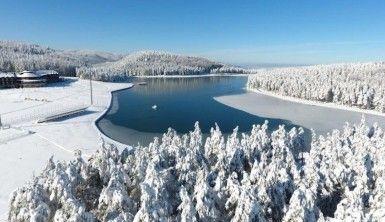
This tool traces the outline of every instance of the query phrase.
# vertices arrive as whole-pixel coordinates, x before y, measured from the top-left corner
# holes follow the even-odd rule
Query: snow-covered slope
[[[245,72],[245,70],[233,67],[223,67],[223,65],[203,58],[179,55],[162,52],[150,51],[142,51],[130,54],[126,56],[105,52],[101,52],[86,50],[62,50],[45,47],[39,45],[13,41],[0,41],[0,72],[18,72],[24,70],[50,69],[58,71],[61,75],[70,76],[78,76],[84,78],[88,78],[91,73],[94,79],[98,80],[111,81],[124,79],[128,76],[139,75],[194,75],[213,72]]]
[[[375,110],[381,112],[385,112],[385,62],[372,62],[368,63],[342,64],[324,65],[320,65],[304,67],[282,68],[258,70],[255,75],[249,75],[248,86],[249,88],[273,92],[279,95],[324,102],[330,102],[343,105]]]
[[[34,44],[31,44],[13,41],[0,41],[0,71],[7,72],[15,72],[25,70],[48,69],[57,70],[61,75],[74,76],[76,75],[76,67],[85,66],[103,62],[119,60],[123,56],[110,53],[92,51],[72,50],[70,51],[54,49]]]
[[[178,55],[163,52],[149,51],[142,51],[130,54],[118,61],[114,62],[109,62],[95,65],[91,67],[82,67],[77,69],[77,75],[83,78],[88,78],[89,75],[92,75],[94,79],[106,81],[111,81],[123,79],[129,76],[134,76],[138,75],[142,76],[153,75],[193,75],[206,73],[210,73],[212,69],[219,69],[223,65],[203,58]]]
[[[340,221],[381,221],[385,215],[384,181],[385,165],[383,160],[385,156],[384,148],[385,140],[384,131],[376,126],[369,127],[363,122],[354,126],[347,125],[342,132],[336,131],[326,137],[314,138],[310,153],[298,154],[303,148],[302,130],[294,129],[287,131],[282,127],[269,135],[267,124],[255,126],[249,134],[238,135],[236,129],[232,135],[225,139],[218,128],[212,129],[211,135],[204,143],[198,124],[188,135],[180,136],[170,129],[160,140],[156,139],[147,147],[139,147],[121,152],[110,144],[104,144],[100,150],[86,161],[77,152],[73,161],[67,162],[55,162],[51,158],[41,174],[11,195],[9,221],[116,221],[314,221],[334,218]]]
[[[84,112],[54,121],[42,123],[36,123],[42,116],[46,116],[54,110],[61,110],[80,105],[89,104],[90,100],[89,89],[89,82],[85,80],[77,80],[74,78],[65,78],[65,82],[53,83],[50,87],[30,88],[22,88],[4,89],[0,90],[0,107],[1,121],[5,127],[0,131],[0,221],[7,221],[6,217],[8,206],[9,194],[30,179],[35,172],[40,172],[45,165],[46,160],[53,154],[56,160],[71,160],[73,156],[73,151],[77,149],[82,150],[83,156],[89,156],[95,152],[99,147],[100,132],[94,125],[94,121],[106,111],[111,101],[111,92],[131,87],[131,83],[111,83],[93,82],[93,98],[94,106],[89,108]],[[12,124],[8,129],[7,122]]]

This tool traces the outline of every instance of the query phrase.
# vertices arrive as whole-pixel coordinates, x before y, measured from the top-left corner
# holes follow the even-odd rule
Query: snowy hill
[[[76,67],[92,65],[93,64],[110,61],[114,61],[119,59],[123,56],[110,53],[92,51],[72,50],[70,51],[54,49],[48,47],[44,47],[36,44],[31,44],[13,41],[0,41],[0,71],[5,72],[16,72],[24,70],[49,69],[57,70],[62,75],[75,76]]]
[[[269,91],[281,96],[286,96],[315,101],[326,102],[372,110],[381,112],[385,112],[385,62],[371,62],[367,63],[353,63],[343,64],[321,65],[298,67],[269,69],[257,70],[255,74],[248,77],[248,88]]]
[[[219,63],[211,61],[207,59],[196,57],[177,55],[163,52],[149,51],[141,51],[131,54],[130,54],[118,61],[98,64],[91,67],[82,67],[77,69],[77,75],[83,78],[88,78],[89,75],[93,75],[94,79],[106,81],[112,81],[126,78],[126,77],[130,76],[161,75],[194,75],[208,73],[215,69],[221,68],[223,65]]]
[[[61,75],[70,76],[78,76],[86,79],[92,73],[94,80],[113,81],[124,79],[129,76],[144,75],[195,75],[207,73],[246,73],[246,70],[235,67],[225,66],[219,63],[203,58],[179,55],[169,53],[152,51],[142,51],[130,54],[126,56],[105,52],[100,52],[88,50],[65,50],[55,49],[34,44],[12,41],[0,41],[0,72],[18,72],[23,70],[50,69],[57,70]]]

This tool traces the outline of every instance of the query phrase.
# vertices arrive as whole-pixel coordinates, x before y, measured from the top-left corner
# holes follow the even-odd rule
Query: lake
[[[187,133],[194,129],[194,123],[198,120],[202,132],[207,135],[216,122],[224,135],[232,133],[234,128],[238,126],[240,132],[249,132],[253,124],[263,124],[267,119],[269,122],[269,130],[275,130],[280,124],[285,124],[286,128],[299,127],[288,120],[276,118],[268,118],[263,116],[253,115],[244,111],[230,107],[219,102],[214,99],[215,97],[244,94],[247,80],[247,76],[203,76],[205,77],[147,78],[133,78],[132,82],[146,82],[146,85],[140,85],[136,84],[133,88],[113,93],[112,103],[110,109],[102,119],[97,122],[99,129],[105,134],[111,138],[125,144],[134,145],[138,144],[145,145],[152,141],[154,136],[160,136],[167,131],[169,127],[174,129],[179,133]],[[305,130],[309,137],[309,130]]]

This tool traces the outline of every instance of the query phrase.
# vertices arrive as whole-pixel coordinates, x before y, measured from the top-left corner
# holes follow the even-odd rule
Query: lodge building
[[[36,87],[40,87],[44,86],[49,83],[57,82],[60,80],[58,72],[57,72],[53,70],[39,70],[37,71],[24,71],[20,73],[0,73],[0,88],[13,88]]]

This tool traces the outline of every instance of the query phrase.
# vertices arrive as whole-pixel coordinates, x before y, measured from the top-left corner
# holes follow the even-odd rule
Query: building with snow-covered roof
[[[0,73],[0,88],[6,88],[6,87],[10,88],[17,87],[18,83],[17,82],[17,78],[15,73]]]
[[[54,70],[38,70],[33,73],[35,73],[43,76],[46,75],[58,75],[58,72]]]
[[[8,88],[29,87],[40,87],[44,86],[48,83],[57,82],[60,80],[58,72],[57,72],[53,70],[39,70],[37,71],[22,71],[22,72],[18,74],[14,73],[0,73],[0,88]]]
[[[53,70],[39,70],[34,72],[47,80],[47,84],[48,83],[58,82],[60,80],[59,75],[59,73],[57,71]]]
[[[46,85],[47,81],[47,80],[37,73],[32,71],[22,71],[18,76],[18,77],[20,83],[20,87],[40,87]]]

